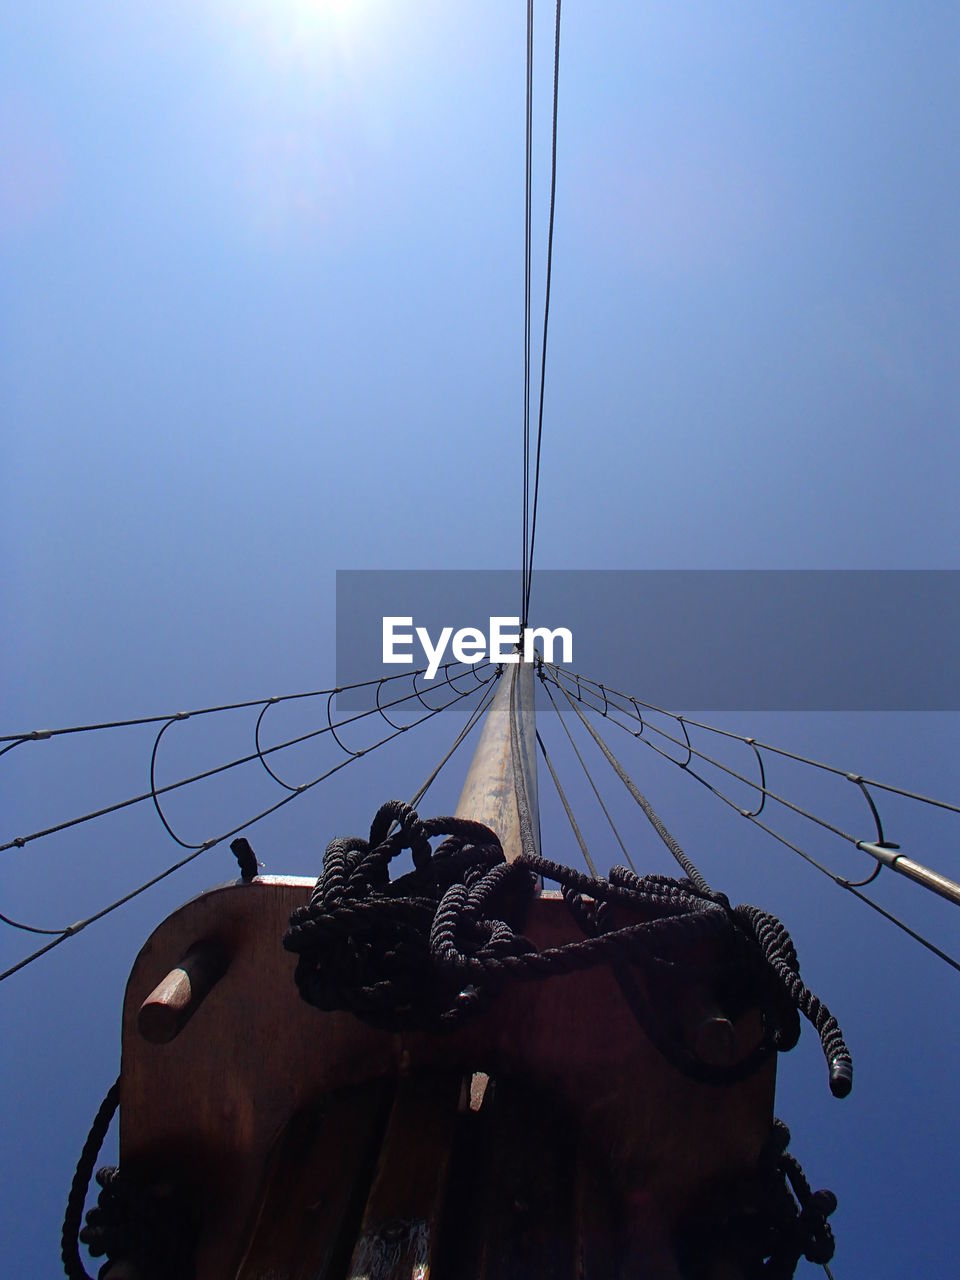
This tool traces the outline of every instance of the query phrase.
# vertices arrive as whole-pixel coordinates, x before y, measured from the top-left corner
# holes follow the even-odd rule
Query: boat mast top
[[[500,838],[507,860],[513,862],[523,851],[540,855],[540,832],[536,758],[535,663],[521,661],[507,666],[486,715],[481,735],[467,774],[456,810],[456,815],[482,822],[496,832]]]

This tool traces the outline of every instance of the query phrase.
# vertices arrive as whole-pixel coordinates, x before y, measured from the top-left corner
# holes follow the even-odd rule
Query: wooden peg
[[[226,952],[218,943],[206,941],[196,944],[190,948],[177,967],[171,970],[146,998],[138,1011],[137,1024],[140,1034],[148,1041],[155,1044],[169,1043],[176,1037],[226,970],[228,962]]]

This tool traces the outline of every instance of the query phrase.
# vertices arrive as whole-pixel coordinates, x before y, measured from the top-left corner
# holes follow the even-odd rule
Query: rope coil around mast
[[[800,980],[796,951],[782,923],[754,906],[734,908],[702,880],[637,875],[618,866],[607,880],[586,876],[545,858],[525,854],[507,864],[498,837],[482,824],[451,816],[422,821],[410,805],[391,800],[376,813],[368,839],[355,836],[330,842],[310,903],[293,913],[283,945],[298,956],[296,979],[302,998],[324,1010],[348,1009],[380,1029],[451,1030],[510,982],[543,979],[608,963],[633,962],[706,975],[702,965],[683,960],[682,953],[693,941],[714,940],[723,954],[706,969],[740,977],[764,1009],[767,1023],[763,1055],[792,1048],[799,1036],[799,1012],[819,1030],[834,1096],[846,1096],[852,1084],[852,1061],[834,1017]],[[542,951],[519,931],[538,875],[561,884],[565,894],[634,909],[650,918]],[[413,854],[414,871],[391,881],[389,865],[405,849]],[[702,1073],[701,1078],[723,1078],[723,1068]],[[434,852],[429,841],[445,837]]]

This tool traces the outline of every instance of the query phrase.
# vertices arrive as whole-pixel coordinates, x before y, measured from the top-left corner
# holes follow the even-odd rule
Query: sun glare
[[[376,41],[378,21],[384,8],[383,0],[234,0],[233,4],[221,3],[221,11],[252,33],[266,52],[294,59],[307,58],[335,46],[341,54],[357,54],[359,47]]]

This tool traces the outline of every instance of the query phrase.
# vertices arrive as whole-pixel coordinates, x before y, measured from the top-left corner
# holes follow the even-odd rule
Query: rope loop
[[[786,1150],[790,1140],[789,1129],[775,1118],[768,1138],[760,1152],[754,1172],[731,1187],[724,1187],[708,1200],[701,1210],[680,1223],[675,1237],[678,1256],[684,1274],[705,1275],[719,1257],[734,1265],[739,1275],[785,1280],[794,1276],[801,1257],[816,1265],[825,1266],[834,1257],[834,1238],[828,1219],[837,1208],[836,1196],[829,1190],[812,1191],[798,1160]]]
[[[696,1079],[726,1084],[754,1072],[771,1053],[791,1049],[799,1038],[801,1013],[816,1026],[829,1064],[831,1091],[843,1097],[852,1083],[852,1062],[835,1018],[801,981],[795,946],[781,921],[753,906],[734,907],[696,873],[677,879],[614,867],[608,879],[587,875],[529,852],[508,865],[496,833],[480,823],[456,817],[422,818],[403,801],[389,801],[378,809],[368,837],[337,838],[329,844],[309,904],[294,911],[283,945],[298,956],[295,978],[302,997],[323,1010],[346,1009],[381,1029],[451,1030],[485,1006],[509,982],[538,980],[608,964],[643,1030],[677,1069]],[[722,1066],[701,1061],[686,1042],[677,1007],[689,984],[705,986],[734,1017],[748,1007],[760,1008],[764,1028],[761,1042],[739,1062]],[[522,932],[523,923],[539,877],[556,882],[583,937],[542,951]],[[414,870],[390,880],[390,862],[405,849],[412,854]],[[637,973],[656,976],[656,981],[639,981]]]
[[[79,1255],[79,1244],[85,1245],[92,1258],[106,1257],[109,1261],[99,1274],[104,1274],[113,1262],[128,1261],[143,1280],[194,1280],[194,1254],[199,1225],[193,1207],[181,1188],[168,1183],[145,1186],[128,1178],[115,1166],[101,1167],[95,1176],[100,1189],[97,1204],[83,1217],[84,1206],[95,1162],[119,1103],[119,1080],[115,1082],[101,1103],[83,1147],[69,1193],[61,1237],[61,1256],[67,1280],[91,1280]]]
[[[93,1258],[106,1257],[111,1264],[119,1261],[130,1262],[142,1280],[195,1280],[194,1256],[199,1223],[188,1198],[180,1188],[169,1182],[146,1186],[125,1176],[117,1166],[106,1166],[97,1171],[96,1180],[101,1189],[96,1206],[89,1211],[79,1237]]]
[[[496,866],[507,868],[499,838],[482,824],[447,816],[423,822],[414,809],[403,801],[388,801],[376,813],[367,840],[355,836],[330,842],[310,903],[294,912],[283,945],[299,956],[294,978],[304,999],[322,1009],[349,1009],[376,1027],[392,1030],[408,1028],[437,1030],[453,1026],[480,1001],[461,999],[467,980],[478,973],[486,959],[509,953],[509,936],[484,919],[485,903],[494,902],[512,916],[509,888],[515,878],[487,877]],[[412,854],[413,871],[391,881],[389,863],[406,849]],[[445,837],[434,852],[430,840]]]

